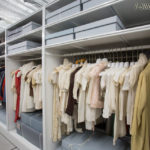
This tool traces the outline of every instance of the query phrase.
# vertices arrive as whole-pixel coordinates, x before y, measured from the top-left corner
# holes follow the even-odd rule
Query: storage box
[[[20,121],[17,121],[16,126],[17,133],[22,136],[21,123]]]
[[[51,12],[46,15],[46,24],[51,23],[57,21],[66,17],[68,17],[76,13],[80,12],[81,9],[80,0],[77,0],[73,2],[55,11]]]
[[[39,132],[35,130],[21,122],[21,126],[22,136],[25,138],[30,142],[41,149],[43,149],[43,137],[42,133]]]
[[[39,112],[27,113],[21,113],[21,122],[22,122],[33,129],[41,133],[42,133],[42,113],[40,110]]]
[[[62,150],[130,150],[130,143],[129,145],[128,141],[124,141],[119,139],[117,142],[116,146],[113,146],[113,138],[99,131],[95,131],[94,133],[89,131],[86,131],[86,132],[82,134],[78,133],[73,133],[62,140]]]
[[[0,47],[0,55],[4,55],[5,53],[5,47]]]
[[[11,31],[8,31],[7,35],[7,39],[10,40],[17,37],[18,35],[19,37],[22,33],[22,27],[19,27]]]
[[[7,32],[8,37],[17,33],[22,32],[22,27],[19,27],[15,29]]]
[[[119,30],[123,29],[124,27],[122,23],[118,17],[117,16],[113,16],[113,17],[108,18],[94,22],[84,25],[77,27],[76,26],[74,30],[75,32],[75,38],[78,39],[88,37],[95,36],[106,33]]]
[[[41,25],[35,22],[32,21],[27,24],[23,26],[23,29],[22,34],[24,34],[37,28],[41,26]]]
[[[56,44],[57,43],[61,43],[69,41],[72,41],[74,38],[74,29],[72,28],[70,29],[69,29],[62,31],[50,34],[46,36],[46,45]]]
[[[105,3],[111,0],[82,0],[83,8],[83,10],[86,10],[90,8],[94,7],[103,3]]]
[[[28,41],[23,41],[25,42],[21,42],[10,46],[8,46],[8,51],[9,55],[10,53],[14,53],[25,50],[30,49],[41,46],[41,44],[36,42]]]
[[[8,31],[7,35],[7,39],[10,40],[19,36],[28,32],[37,28],[41,26],[41,25],[35,22],[32,21],[23,26],[17,28],[11,31]]]
[[[4,123],[5,125],[6,123],[6,106],[2,106],[4,105],[0,106],[0,121]]]

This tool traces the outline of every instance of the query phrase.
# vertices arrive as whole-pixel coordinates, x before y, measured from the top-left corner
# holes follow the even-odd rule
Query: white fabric
[[[25,77],[26,73],[30,71],[34,65],[34,63],[32,62],[29,63],[24,65],[20,68],[21,74],[21,81],[20,96],[20,108],[19,115],[20,117],[20,113],[25,111],[26,113],[26,106],[24,104],[24,99],[25,101],[24,97],[26,93],[26,90],[24,89],[25,85]]]

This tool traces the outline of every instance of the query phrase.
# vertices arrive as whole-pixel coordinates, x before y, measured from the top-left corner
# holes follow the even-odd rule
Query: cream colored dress
[[[49,79],[48,79],[51,84],[53,85],[53,112],[52,117],[53,115],[52,120],[52,136],[53,142],[57,142],[57,141],[61,140],[62,136],[61,127],[61,121],[60,106],[59,91],[58,83],[58,79],[59,71],[61,70],[61,66],[56,68],[55,68],[53,72],[49,75]]]
[[[67,70],[68,72],[71,68],[72,70],[72,64],[70,63],[63,65],[61,70],[59,72],[58,82],[59,90],[60,105],[61,117],[61,122],[67,125],[67,132],[68,134],[73,131],[73,124],[72,117],[65,113],[66,107],[67,107],[68,97],[69,93],[65,86],[66,86],[67,82],[70,82],[69,78],[67,78]]]
[[[139,57],[139,59],[137,63],[133,66],[132,65],[129,75],[125,78],[127,78],[125,81],[124,86],[124,90],[128,90],[129,94],[128,92],[127,108],[127,124],[130,125],[132,124],[133,113],[134,109],[135,97],[137,85],[140,73],[142,72],[145,66],[148,62],[147,58],[144,54],[140,54]]]
[[[36,110],[41,110],[42,108],[42,70],[41,66],[42,65],[38,66],[36,72],[33,73],[32,81],[33,79],[35,81],[35,85],[33,85],[33,90],[34,94],[33,92],[34,97],[33,95],[34,100],[33,100],[35,107]],[[31,104],[30,103],[29,104],[27,100],[27,106]],[[27,81],[29,85],[31,83]]]
[[[114,113],[116,108],[115,95],[115,86],[113,80],[114,74],[116,73],[117,69],[115,68],[109,68],[111,69],[107,69],[103,74],[102,72],[100,85],[102,90],[106,92],[103,93],[105,93],[104,98],[104,105],[103,114],[103,118],[109,118],[112,114],[113,113]]]
[[[21,81],[20,96],[20,111],[19,116],[22,111],[23,113],[25,109],[23,108],[25,107],[23,103],[24,103],[23,100],[24,102],[24,97],[26,94],[25,89],[24,91],[25,85],[25,76],[27,73],[28,72],[31,70],[34,65],[34,62],[29,62],[31,63],[28,63],[24,65],[20,68],[21,72],[20,71]]]
[[[115,88],[115,95],[116,99],[115,97],[116,105],[115,117],[114,128],[114,134],[113,145],[115,145],[118,138],[120,137],[124,137],[126,134],[126,129],[125,120],[120,120],[119,117],[119,98],[120,88],[119,79],[122,74],[125,70],[125,68],[122,68],[120,69],[116,72],[113,80],[114,80]]]
[[[82,68],[75,74],[75,78],[73,91],[73,95],[74,99],[76,99],[78,103],[78,108],[77,112],[78,118],[77,116],[78,120],[78,123],[84,122],[85,120],[85,93],[82,89],[82,72],[83,74],[86,69],[87,64],[84,64]],[[78,89],[79,91],[79,97],[78,94]]]
[[[15,71],[11,73],[12,79],[11,89],[13,93],[13,108],[15,112],[16,108],[17,96],[17,95],[15,83]]]

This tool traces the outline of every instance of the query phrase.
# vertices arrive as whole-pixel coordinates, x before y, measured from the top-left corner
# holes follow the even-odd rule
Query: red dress
[[[21,76],[17,77],[17,75],[20,71],[21,70],[17,70],[15,73],[15,83],[17,94],[17,98],[16,107],[15,118],[15,122],[17,122],[17,120],[21,119],[19,117],[20,101],[20,92],[21,80]]]

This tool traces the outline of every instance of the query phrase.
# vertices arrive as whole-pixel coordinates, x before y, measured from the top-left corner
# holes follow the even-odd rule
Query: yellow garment
[[[150,82],[150,63],[149,63],[144,70],[140,75],[138,83],[138,87],[137,88],[135,101],[134,110],[133,120],[131,128],[132,141],[131,142],[131,150],[150,150],[150,114],[149,109],[150,111],[150,92],[149,88]]]

